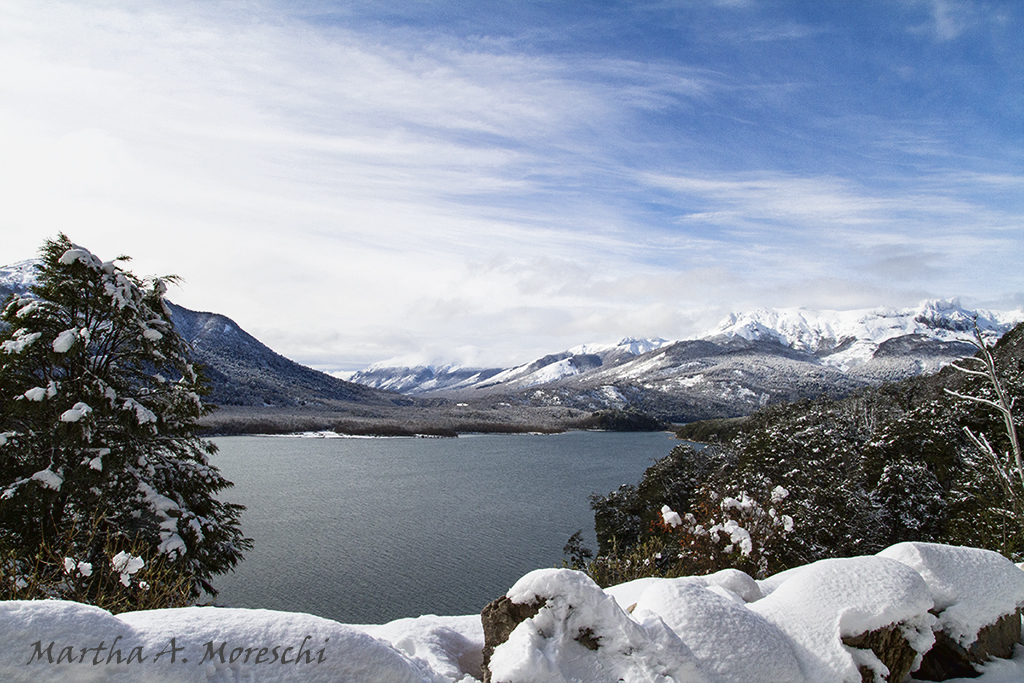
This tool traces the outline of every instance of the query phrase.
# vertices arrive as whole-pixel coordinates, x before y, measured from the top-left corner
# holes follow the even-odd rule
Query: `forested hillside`
[[[1020,473],[1013,464],[1013,448],[1004,419],[995,408],[951,393],[999,402],[991,380],[978,372],[967,374],[949,366],[936,374],[864,390],[842,400],[822,399],[770,406],[741,421],[685,427],[680,436],[718,437],[716,442],[698,450],[682,444],[646,472],[638,486],[627,485],[607,495],[592,498],[600,556],[590,569],[606,582],[650,574],[693,574],[734,566],[760,576],[827,557],[873,553],[899,541],[931,541],[990,548],[1018,561],[1024,558],[1024,529],[1019,497]],[[1020,403],[1024,388],[1024,325],[1019,325],[992,347],[999,381],[1009,400]],[[991,456],[970,439],[967,430],[989,444],[1008,476],[997,473]],[[966,360],[959,365],[978,371],[983,364]],[[1022,410],[1017,409],[1014,424],[1020,431]],[[582,565],[585,555],[577,547],[575,562]]]

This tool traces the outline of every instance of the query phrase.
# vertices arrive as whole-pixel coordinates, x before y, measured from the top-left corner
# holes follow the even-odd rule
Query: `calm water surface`
[[[472,435],[451,439],[339,439],[260,437],[227,437],[214,439],[221,450],[211,460],[235,486],[222,494],[223,499],[247,505],[241,523],[244,532],[256,545],[236,571],[213,582],[220,592],[216,605],[308,612],[347,623],[382,623],[401,617],[429,614],[452,615],[476,613],[530,570],[558,565],[568,536],[582,528],[590,546],[595,546],[588,495],[609,492],[624,483],[636,483],[644,470],[679,442],[666,433],[608,433],[574,432],[557,435]]]

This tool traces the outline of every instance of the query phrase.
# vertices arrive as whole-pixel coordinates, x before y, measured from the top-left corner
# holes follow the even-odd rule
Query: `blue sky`
[[[504,366],[585,342],[614,341],[626,335],[684,338],[707,330],[729,311],[765,306],[841,309],[916,305],[921,299],[960,296],[965,305],[1010,310],[1024,303],[1024,3],[931,1],[671,2],[30,2],[3,0],[0,14],[0,263],[26,259],[59,230],[104,258],[127,252],[138,274],[179,273],[185,282],[170,298],[188,307],[225,313],[280,353],[323,370],[352,370],[383,359]]]

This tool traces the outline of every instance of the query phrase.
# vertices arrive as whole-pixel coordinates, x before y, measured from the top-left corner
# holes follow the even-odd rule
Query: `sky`
[[[180,275],[168,298],[189,308],[225,314],[277,352],[323,371],[345,373],[382,361],[506,367],[583,343],[614,342],[625,336],[682,339],[704,333],[730,312],[762,307],[837,309],[914,306],[924,299],[959,297],[965,306],[1012,311],[1024,301],[1024,3],[939,0],[705,0],[570,1],[300,0],[169,2],[0,0],[0,265],[28,259],[61,231],[105,260],[126,253],[136,275]]]

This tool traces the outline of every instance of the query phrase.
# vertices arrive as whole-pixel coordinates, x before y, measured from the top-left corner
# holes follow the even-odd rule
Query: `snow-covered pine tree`
[[[189,346],[174,329],[164,299],[165,279],[140,280],[117,264],[127,257],[104,262],[62,234],[42,247],[37,283],[29,296],[11,296],[0,314],[0,536],[8,581],[19,582],[19,572],[70,572],[76,561],[92,567],[111,566],[111,551],[133,552],[150,562],[161,561],[177,578],[186,577],[188,594],[197,599],[202,590],[214,592],[208,580],[236,565],[253,543],[242,535],[238,523],[242,506],[218,501],[214,494],[232,485],[208,461],[216,446],[198,436],[196,420],[210,409],[199,399],[205,388],[201,373],[189,360]],[[51,565],[39,567],[41,549],[50,549]],[[101,581],[97,579],[85,598],[95,602]],[[55,568],[54,548],[70,558]],[[75,574],[76,581],[101,574]]]

